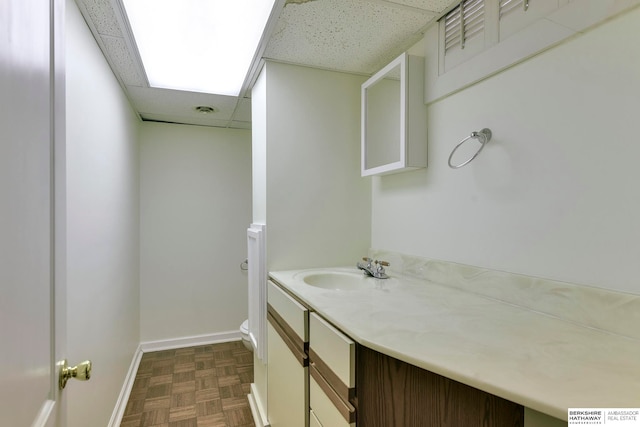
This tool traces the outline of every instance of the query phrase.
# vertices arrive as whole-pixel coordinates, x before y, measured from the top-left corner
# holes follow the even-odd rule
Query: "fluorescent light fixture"
[[[239,94],[273,7],[275,0],[123,0],[126,11],[149,82],[152,87],[235,96]]]

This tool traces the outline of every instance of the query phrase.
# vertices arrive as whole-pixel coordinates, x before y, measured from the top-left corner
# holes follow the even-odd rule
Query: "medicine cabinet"
[[[424,58],[404,53],[375,74],[362,85],[361,94],[361,176],[390,174],[427,166],[427,137],[426,106],[424,102]]]

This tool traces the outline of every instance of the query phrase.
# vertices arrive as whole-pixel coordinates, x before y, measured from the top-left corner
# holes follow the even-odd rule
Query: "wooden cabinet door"
[[[515,403],[417,367],[362,346],[357,346],[357,409],[358,427],[522,427],[524,423],[524,407]]]

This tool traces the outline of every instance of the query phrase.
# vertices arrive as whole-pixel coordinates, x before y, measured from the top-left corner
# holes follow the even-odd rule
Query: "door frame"
[[[67,350],[67,312],[66,307],[67,259],[66,224],[67,220],[66,209],[66,109],[66,59],[65,52],[66,0],[50,0],[51,20],[51,77],[52,97],[51,101],[52,127],[52,226],[52,312],[53,310],[52,335],[54,345],[52,351],[52,362],[56,364],[52,371],[53,375],[51,388],[56,404],[55,417],[49,420],[45,427],[65,427],[67,423],[67,403],[64,394],[57,384],[61,368],[59,362],[66,358]]]
[[[51,364],[50,393],[31,427],[65,427],[67,423],[67,405],[65,395],[58,385],[61,366],[59,362],[65,358],[67,345],[66,324],[66,151],[65,42],[65,15],[66,11],[65,0],[49,0],[50,16],[50,119],[51,126],[50,135],[50,221],[51,225],[50,248],[51,265],[50,280],[50,293],[51,315],[50,323],[51,345]]]

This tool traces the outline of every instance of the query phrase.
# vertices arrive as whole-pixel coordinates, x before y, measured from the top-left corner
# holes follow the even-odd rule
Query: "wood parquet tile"
[[[145,353],[142,357],[120,427],[255,427],[247,398],[253,378],[253,356],[239,340],[232,342]]]

